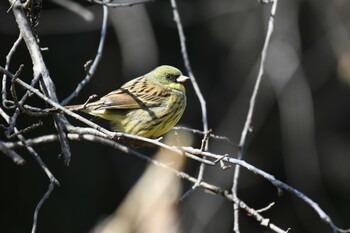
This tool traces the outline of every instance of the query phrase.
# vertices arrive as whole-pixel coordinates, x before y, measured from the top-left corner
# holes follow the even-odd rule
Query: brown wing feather
[[[109,109],[137,109],[141,107],[142,103],[135,98],[133,96],[130,92],[122,90],[123,89],[119,89],[117,90],[112,92],[101,98],[101,102],[104,103],[98,108]]]
[[[170,94],[168,90],[161,86],[154,83],[150,83],[145,77],[132,80],[125,84],[119,89],[109,93],[103,97],[99,101],[99,106],[95,109],[134,109],[152,107],[161,105],[164,101]],[[93,103],[90,104],[93,105]]]

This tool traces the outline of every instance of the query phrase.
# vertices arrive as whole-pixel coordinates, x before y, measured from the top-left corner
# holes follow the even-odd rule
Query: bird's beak
[[[188,77],[183,75],[182,75],[180,76],[175,80],[179,83],[183,83],[191,78]]]

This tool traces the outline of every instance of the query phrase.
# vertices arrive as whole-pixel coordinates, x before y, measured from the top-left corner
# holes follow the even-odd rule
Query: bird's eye
[[[180,76],[172,74],[168,74],[167,73],[166,78],[171,81],[176,82],[176,79]]]

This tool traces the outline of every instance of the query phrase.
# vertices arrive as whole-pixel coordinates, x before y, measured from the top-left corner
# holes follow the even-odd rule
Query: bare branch
[[[31,233],[35,233],[37,228],[37,224],[38,214],[40,210],[41,207],[46,200],[52,192],[55,186],[55,183],[53,182],[51,182],[48,187],[48,189],[41,199],[38,203],[35,209],[33,219],[33,223]]]
[[[42,121],[38,121],[40,122],[31,125],[21,130],[18,130],[17,132],[7,136],[9,137],[7,138],[11,138],[9,139],[16,137],[20,134],[24,134],[29,132],[30,131],[39,127],[43,125]]]
[[[8,105],[13,103],[7,99],[7,89],[6,91],[7,85],[7,81],[6,76],[7,75],[3,74],[2,83],[2,103],[5,108],[9,108],[10,106]],[[4,68],[7,70],[8,70],[10,65],[11,59],[17,48],[22,40],[22,36],[20,34],[18,38],[12,47],[6,57],[6,63]]]
[[[249,108],[246,120],[242,131],[240,140],[239,145],[239,150],[238,159],[242,159],[244,155],[244,148],[247,135],[248,131],[252,129],[252,119],[254,111],[256,100],[260,86],[261,81],[264,73],[264,69],[268,50],[269,48],[271,37],[274,27],[274,22],[275,16],[278,0],[274,0],[272,5],[267,32],[263,48],[261,54],[261,59],[260,63],[259,70],[253,92],[250,101]],[[232,190],[233,196],[237,197],[238,178],[240,173],[240,167],[237,165],[234,172]],[[238,206],[234,203],[234,232],[239,233],[239,210]]]

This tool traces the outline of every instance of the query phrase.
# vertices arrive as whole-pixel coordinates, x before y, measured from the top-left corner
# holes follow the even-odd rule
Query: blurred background
[[[292,1],[280,0],[277,9],[274,31],[266,65],[266,70],[259,93],[253,119],[254,131],[248,135],[244,160],[298,189],[319,204],[339,227],[350,228],[350,20],[349,14],[350,2],[345,0],[296,0]],[[214,134],[225,136],[238,143],[247,113],[251,94],[258,70],[260,55],[266,33],[271,4],[259,4],[256,0],[178,0],[177,2],[184,29],[189,56],[194,74],[207,102],[209,125]],[[70,166],[66,167],[62,159],[57,159],[60,153],[59,143],[43,145],[35,148],[62,185],[55,189],[40,211],[37,232],[68,233],[99,232],[96,227],[107,219],[123,201],[142,175],[147,166],[146,162],[108,147],[88,142],[71,142],[72,156]],[[91,94],[103,95],[129,80],[145,73],[162,64],[168,64],[178,67],[185,73],[176,26],[174,22],[170,1],[158,0],[147,4],[123,8],[109,9],[109,19],[107,35],[102,59],[93,78],[72,104],[84,102]],[[44,1],[38,29],[41,47],[49,48],[43,54],[52,79],[55,83],[58,97],[61,101],[68,96],[85,76],[84,64],[95,57],[99,41],[103,8],[81,0],[73,2],[81,4],[80,15],[68,10],[53,1]],[[34,208],[47,189],[49,181],[31,155],[24,150],[17,150],[26,160],[25,166],[17,166],[4,155],[0,155],[0,220],[1,232],[23,233],[31,230]],[[253,208],[260,209],[275,201],[275,206],[262,214],[283,229],[291,228],[291,232],[331,232],[329,226],[323,223],[315,212],[303,202],[286,192],[279,195],[278,190],[265,180],[241,168],[238,194],[240,198]],[[223,198],[199,189],[173,209],[178,231],[194,233],[207,232],[232,232],[233,222],[233,205]],[[0,4],[0,65],[4,66],[7,53],[18,36],[18,29],[12,13],[6,13],[10,3],[3,0]],[[189,82],[187,86],[188,105],[180,125],[202,130],[200,104]],[[207,167],[203,180],[229,190],[232,185],[233,169],[223,170],[218,167]],[[23,42],[12,59],[10,70],[14,73],[20,64],[25,65],[21,78],[28,83],[32,78],[31,61]],[[266,228],[261,226],[251,217],[241,211],[240,220],[241,232],[271,232]],[[237,157],[237,148],[224,142],[211,140],[209,145],[210,151]],[[30,133],[27,137],[56,133],[51,118],[46,117],[44,126]],[[196,177],[199,164],[187,159],[182,170]],[[17,127],[22,128],[38,120],[21,115]],[[180,181],[182,186],[175,194],[180,195],[192,186],[189,182]],[[195,136],[191,146],[200,147],[201,137]],[[143,152],[152,157],[156,150],[148,149]],[[98,124],[108,127],[106,122],[95,119]],[[33,98],[32,104],[43,104]],[[68,118],[72,124],[80,124]]]

